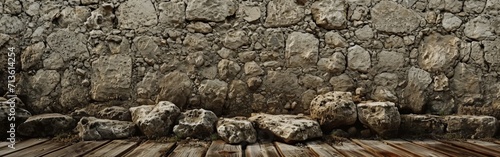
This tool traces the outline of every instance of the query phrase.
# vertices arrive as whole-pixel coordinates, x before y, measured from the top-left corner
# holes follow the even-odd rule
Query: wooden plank
[[[410,142],[402,140],[396,140],[398,139],[394,140],[384,140],[384,142],[392,146],[409,152],[418,156],[425,157],[445,157],[448,155],[443,154],[433,150],[426,148]]]
[[[124,156],[126,157],[160,157],[166,155],[175,145],[175,143],[160,143],[153,141],[146,141],[146,142],[142,144],[135,149],[129,153]]]
[[[249,145],[246,147],[245,154],[246,157],[279,157],[279,154],[276,149],[272,143],[264,143],[260,144],[256,143],[255,144]]]
[[[205,156],[206,157],[241,157],[243,156],[242,151],[242,149],[240,145],[234,145],[226,144],[224,141],[220,140],[215,140],[217,141],[213,141],[208,150]]]
[[[345,155],[343,155],[336,150],[334,148],[327,144],[323,142],[320,142],[314,141],[312,142],[307,142],[307,145],[310,150],[314,152],[317,156],[322,157],[342,157]]]
[[[333,145],[332,145],[333,147],[345,156],[350,157],[362,157],[360,156],[367,157],[376,157],[381,155],[375,155],[369,152],[363,148],[350,141],[344,141],[339,144]]]
[[[173,152],[169,154],[169,157],[203,157],[208,149],[210,142],[198,141],[192,141],[187,143],[181,144],[179,144]]]
[[[139,141],[133,142],[134,141],[118,140],[114,140],[112,141],[85,155],[85,156],[90,157],[102,156],[109,157],[121,156],[123,155],[133,148],[138,145]]]
[[[15,144],[15,149],[10,149],[12,148],[6,147],[0,148],[0,156],[3,156],[14,152],[19,151],[32,146],[48,141],[48,139],[27,139],[29,140],[21,141],[20,142]]]
[[[395,148],[380,141],[376,140],[351,140],[354,142],[363,147],[374,154],[379,154],[385,157],[396,157],[403,156],[407,157],[416,156],[416,155],[408,153],[408,152]]]
[[[486,156],[478,153],[477,153],[464,149],[447,144],[438,141],[432,140],[416,140],[412,141],[412,142],[419,145],[439,152],[450,156],[460,156],[479,157],[483,157]]]
[[[274,142],[276,148],[281,156],[286,157],[315,157],[316,155],[306,147],[301,147],[287,144],[279,142]]]
[[[9,142],[0,142],[0,148],[5,147],[6,147],[11,143]]]
[[[441,142],[450,144],[455,146],[460,147],[464,149],[468,149],[468,150],[483,154],[489,156],[500,156],[500,149],[495,150],[491,150],[488,148],[473,144],[463,141],[442,140],[440,140]]]
[[[25,157],[31,156],[29,157],[41,156],[46,154],[63,148],[69,146],[69,144],[61,142],[51,141],[40,144],[38,144],[28,148],[6,155],[5,157]]]
[[[488,148],[492,150],[500,150],[500,144],[498,144],[491,142],[476,140],[467,140],[468,143],[470,143],[484,147]]]
[[[43,156],[45,157],[71,157],[80,156],[84,155],[109,142],[111,141],[83,141],[78,143],[77,143],[62,149],[56,151],[46,155]]]
[[[495,143],[500,144],[500,140],[496,140]]]

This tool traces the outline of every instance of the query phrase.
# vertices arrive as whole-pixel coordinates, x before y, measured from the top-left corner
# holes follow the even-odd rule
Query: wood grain
[[[234,145],[226,144],[224,141],[220,140],[216,140],[218,141],[213,141],[208,150],[205,157],[243,157],[241,145]]]
[[[138,145],[139,142],[122,140],[114,140],[104,145],[93,151],[92,151],[85,155],[83,156],[90,157],[98,157],[96,156],[103,157],[112,157],[121,156],[128,152],[130,150],[134,148]]]
[[[171,154],[169,154],[169,157],[202,157],[205,155],[210,144],[210,142],[198,141],[193,141],[184,144],[180,144],[175,148]]]
[[[97,149],[99,147],[104,145],[111,141],[82,141],[62,149],[58,150],[46,155],[43,156],[46,157],[70,157],[81,156],[86,154],[93,150]]]
[[[384,142],[392,146],[400,149],[405,150],[409,152],[418,156],[427,157],[447,157],[448,155],[443,154],[433,150],[426,148],[410,142],[403,140],[398,139],[394,140],[384,140]]]
[[[279,154],[276,149],[272,143],[264,143],[260,144],[256,143],[255,144],[249,145],[246,148],[245,153],[246,157],[279,157]]]
[[[484,147],[470,143],[463,141],[442,140],[440,140],[441,142],[450,144],[465,149],[486,155],[491,156],[500,156],[500,149],[494,150],[490,150],[489,148],[485,147]]]
[[[279,142],[274,142],[276,148],[281,156],[286,157],[315,157],[316,155],[306,147],[301,147],[287,144]]]
[[[415,140],[411,142],[430,149],[431,149],[450,156],[460,156],[479,157],[483,157],[486,156],[475,152],[474,152],[447,144],[438,141],[432,140]]]
[[[307,147],[317,155],[317,156],[322,157],[342,157],[344,156],[332,147],[329,145],[323,142],[311,141],[313,142],[307,142]]]
[[[48,139],[27,139],[29,140],[21,141],[20,142],[15,144],[15,149],[10,149],[12,148],[6,147],[0,148],[0,156],[3,156],[14,152],[19,151],[32,146],[35,145],[48,141]]]
[[[350,141],[343,141],[342,143],[334,145],[332,145],[333,147],[345,156],[350,157],[375,157],[377,156],[369,152],[363,148]]]
[[[500,150],[500,144],[498,144],[491,142],[476,140],[467,140],[468,143],[476,144],[477,145],[488,148],[492,150]]]
[[[46,154],[63,148],[69,146],[69,144],[61,142],[49,141],[50,142],[40,143],[38,144],[33,146],[26,149],[21,150],[4,156],[5,157],[34,157],[41,156]]]
[[[129,153],[124,156],[127,157],[159,157],[167,155],[167,154],[175,145],[175,143],[160,143],[152,141],[146,141],[136,148]]]
[[[385,157],[397,157],[401,156],[408,157],[415,157],[418,155],[411,154],[403,150],[395,148],[380,141],[376,140],[351,140],[354,142],[363,147],[374,154],[378,154]]]
[[[0,148],[5,147],[6,147],[11,143],[9,142],[0,142]]]

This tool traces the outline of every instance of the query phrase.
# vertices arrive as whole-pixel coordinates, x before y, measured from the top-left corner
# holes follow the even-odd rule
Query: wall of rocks
[[[335,0],[184,0],[56,0],[46,1],[24,0],[0,0],[0,50],[4,52],[9,47],[15,47],[17,55],[17,93],[26,105],[21,106],[35,114],[56,112],[67,113],[84,107],[117,105],[126,107],[155,104],[163,100],[171,101],[181,109],[205,108],[221,116],[248,115],[253,112],[280,113],[309,113],[310,102],[318,95],[333,91],[352,91],[355,102],[370,100],[395,102],[401,113],[427,113],[445,115],[458,113],[491,115],[500,118],[500,83],[498,79],[500,68],[500,0],[347,0],[343,1]],[[7,77],[2,77],[0,93],[7,93]],[[5,64],[0,64],[0,76],[7,76]],[[0,53],[0,60],[6,64],[7,53]]]

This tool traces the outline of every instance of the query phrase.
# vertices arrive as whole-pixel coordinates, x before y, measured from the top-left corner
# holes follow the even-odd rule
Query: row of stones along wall
[[[155,103],[160,100],[170,100],[182,109],[203,108],[211,110],[220,115],[247,115],[253,112],[280,113],[308,113],[310,101],[317,95],[331,91],[351,91],[357,101],[370,100],[397,102],[402,113],[428,113],[445,115],[460,112],[463,106],[471,106],[485,112],[498,105],[500,97],[498,75],[500,68],[500,0],[317,0],[184,0],[64,0],[39,1],[33,0],[0,0],[0,44],[2,51],[15,46],[18,60],[17,93],[26,104],[26,108],[34,113],[59,112],[65,113],[91,105],[115,105],[132,106]],[[1,76],[7,76],[5,64],[1,64]],[[2,63],[6,63],[6,53],[2,53]],[[2,77],[0,84],[6,84],[6,77]],[[2,85],[2,93],[6,93],[7,87]]]

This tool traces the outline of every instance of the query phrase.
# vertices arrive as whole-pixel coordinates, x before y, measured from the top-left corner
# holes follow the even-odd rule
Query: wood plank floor
[[[487,156],[500,156],[500,143],[477,140],[456,141],[448,140],[405,140],[401,139],[387,140],[369,140],[355,139],[339,142],[335,144],[330,144],[319,141],[311,141],[304,143],[298,143],[294,145],[286,144],[281,142],[267,143],[257,143],[246,146],[226,144],[225,142],[219,140],[215,141],[194,141],[174,143],[163,143],[152,141],[113,140],[103,141],[84,141],[72,144],[68,143],[62,143],[47,139],[30,139],[16,143],[16,149],[11,149],[3,145],[0,149],[0,156],[11,157],[29,157],[42,156],[46,157],[85,156],[94,157],[94,156],[117,157],[125,156],[130,157],[146,156],[151,157],[164,157],[168,156],[177,157],[246,157],[365,157],[369,156],[380,157],[439,157],[472,156],[476,157]]]

